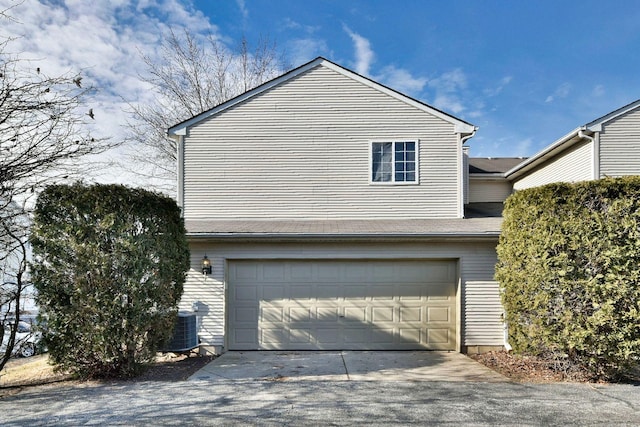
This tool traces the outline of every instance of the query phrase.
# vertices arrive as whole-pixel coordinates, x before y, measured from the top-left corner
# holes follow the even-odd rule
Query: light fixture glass
[[[205,254],[202,260],[202,273],[206,275],[210,275],[212,272],[212,267],[211,263],[206,254]]]

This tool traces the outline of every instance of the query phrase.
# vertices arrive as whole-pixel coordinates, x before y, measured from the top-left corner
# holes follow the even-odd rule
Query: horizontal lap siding
[[[474,282],[489,282],[493,280],[496,258],[495,247],[498,241],[484,243],[379,243],[354,244],[350,243],[309,243],[305,244],[289,243],[273,244],[265,243],[209,244],[204,242],[191,244],[191,269],[188,275],[184,293],[181,303],[181,309],[191,309],[193,303],[199,301],[199,313],[200,337],[204,345],[224,346],[225,329],[225,261],[236,259],[432,259],[452,259],[459,260],[459,269],[463,298],[471,302],[478,301],[478,295],[485,297],[488,308],[500,304],[498,292],[483,291],[479,295]],[[473,323],[470,331],[471,341],[467,338],[466,324],[459,325],[462,332],[462,345],[499,345],[503,342],[497,333],[502,327],[501,319],[492,310],[485,313],[480,313],[479,320]],[[205,278],[199,271],[201,260],[205,253],[213,262],[213,274]],[[461,318],[466,318],[464,302],[460,314]],[[486,337],[485,342],[477,337]]]
[[[600,171],[601,177],[609,176],[640,175],[640,110],[634,110],[617,118],[604,126],[600,136]]]
[[[457,167],[459,145],[452,124],[324,67],[317,67],[217,115],[191,128],[185,142],[185,219],[312,219],[417,218],[456,217],[458,200]],[[420,185],[398,186],[369,185],[369,140],[420,139]]]
[[[575,182],[593,179],[593,165],[592,142],[585,141],[574,146],[523,176],[517,179],[512,186],[517,190],[534,187],[556,182]]]
[[[511,183],[505,180],[503,181],[475,179],[470,179],[469,184],[469,203],[496,202],[503,202],[511,194],[512,190]]]
[[[499,285],[496,281],[467,281],[465,289],[465,345],[470,346],[499,346],[504,344],[504,325],[502,321],[503,308],[500,300]]]

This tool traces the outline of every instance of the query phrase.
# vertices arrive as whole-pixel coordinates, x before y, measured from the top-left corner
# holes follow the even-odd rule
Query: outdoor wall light
[[[212,269],[211,262],[208,258],[206,254],[205,254],[202,260],[202,273],[205,275],[209,275],[212,273]]]

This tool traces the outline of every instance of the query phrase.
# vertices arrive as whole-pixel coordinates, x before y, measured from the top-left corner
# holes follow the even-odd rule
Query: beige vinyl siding
[[[203,344],[215,346],[219,349],[225,345],[225,301],[226,261],[231,260],[254,259],[323,259],[327,260],[372,259],[426,259],[457,260],[460,281],[457,295],[477,295],[470,287],[470,282],[480,282],[493,280],[496,259],[495,246],[497,242],[467,242],[455,243],[449,242],[427,243],[240,243],[217,243],[193,242],[191,246],[191,261],[192,269],[188,275],[181,304],[181,309],[190,309],[194,302],[199,301],[198,308],[199,334]],[[499,319],[491,316],[473,324],[473,336],[485,336],[492,337],[485,342],[472,341],[473,345],[497,345],[498,338],[494,333],[503,326]],[[200,271],[201,259],[205,253],[213,262],[213,274],[205,278]],[[490,306],[499,303],[499,295],[485,290],[483,294]],[[460,324],[457,328],[461,333],[462,340],[458,341],[462,345],[472,345],[465,340],[464,325]],[[460,307],[458,321],[465,316],[464,307]]]
[[[467,281],[465,289],[464,301],[465,311],[465,344],[468,346],[499,346],[504,344],[504,325],[502,321],[503,307],[500,300],[499,286],[498,282],[492,281]]]
[[[478,178],[474,178],[472,177],[469,182],[469,202],[472,203],[497,202],[502,202],[512,193],[512,187],[510,182],[505,179],[499,180],[485,180]]]
[[[184,213],[186,219],[304,219],[451,218],[459,216],[458,207],[459,193],[457,171],[459,144],[452,124],[323,66],[319,66],[201,122],[190,129],[185,141],[185,190]],[[369,141],[400,140],[419,140],[420,185],[369,185]]]
[[[605,125],[600,133],[600,177],[611,176],[636,175],[640,175],[640,108],[618,117]]]
[[[555,182],[575,182],[593,179],[593,166],[592,143],[589,141],[584,141],[555,156],[550,160],[544,163],[533,170],[518,178],[513,184],[514,190],[517,190],[539,186]]]

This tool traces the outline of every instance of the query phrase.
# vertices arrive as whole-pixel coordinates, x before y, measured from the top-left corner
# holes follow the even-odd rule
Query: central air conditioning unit
[[[197,325],[197,319],[196,314],[191,312],[182,311],[178,313],[174,330],[173,337],[164,351],[179,352],[189,351],[198,346]]]

